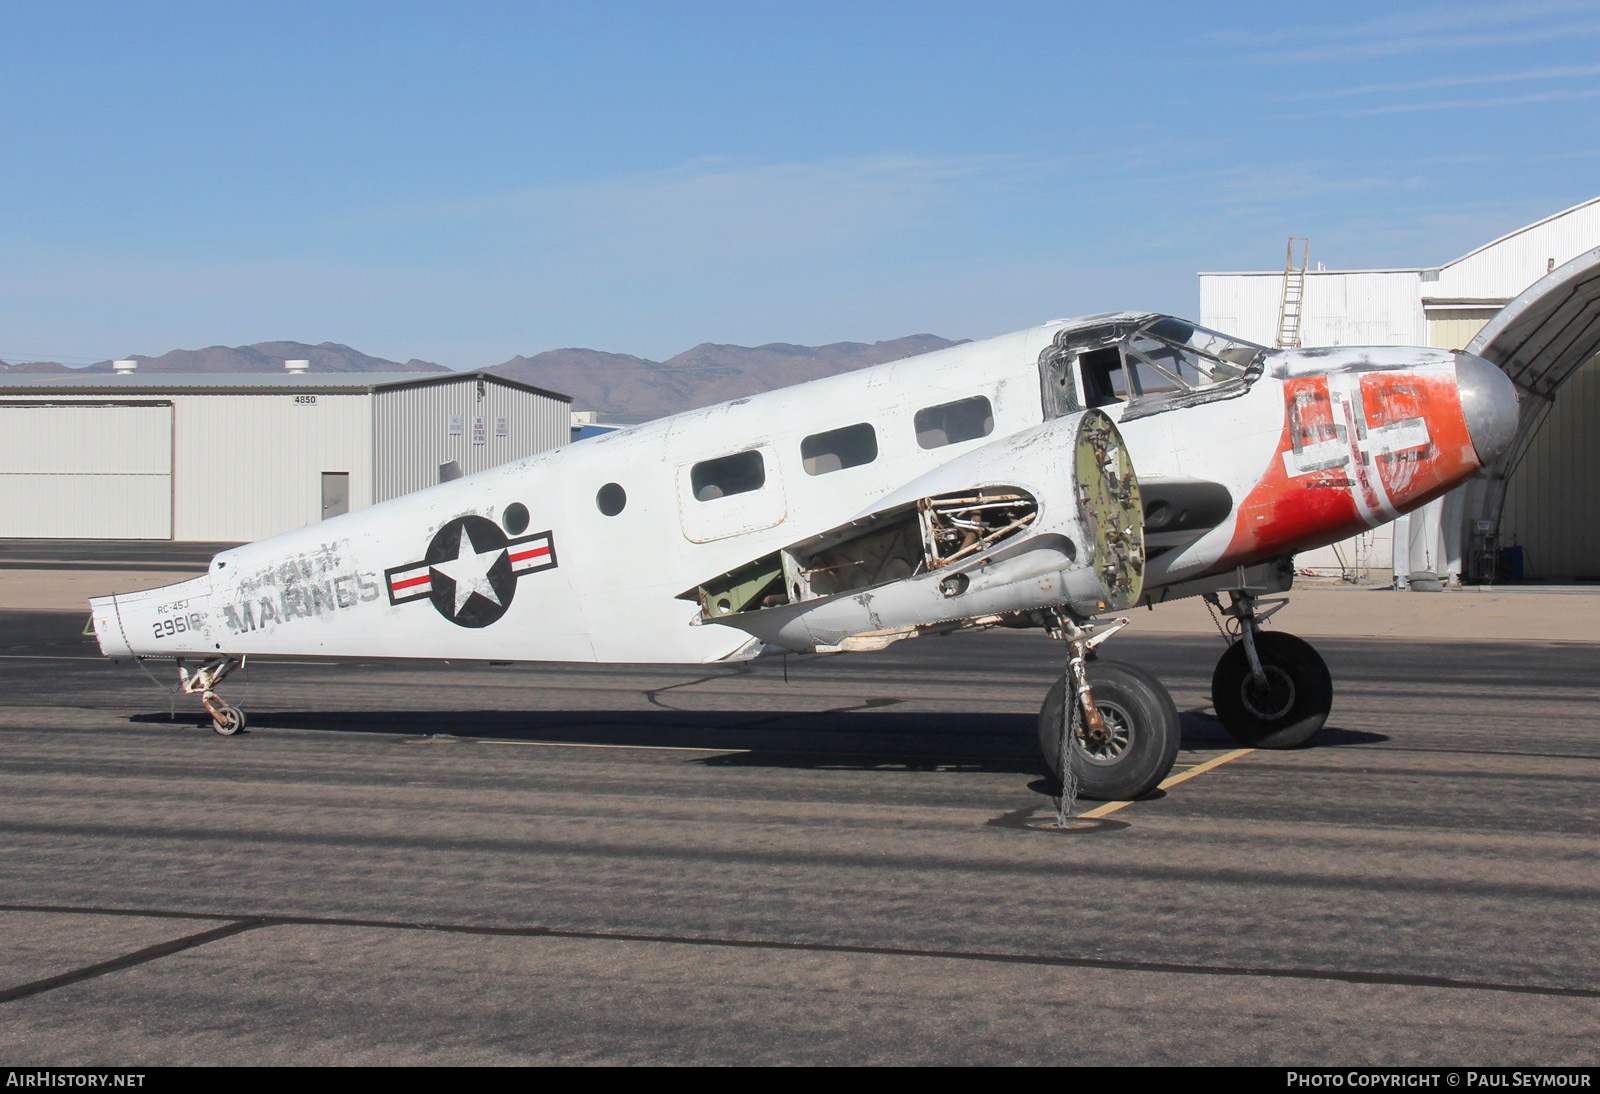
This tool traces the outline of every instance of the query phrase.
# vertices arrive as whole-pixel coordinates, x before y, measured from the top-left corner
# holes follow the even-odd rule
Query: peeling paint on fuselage
[[[126,637],[131,652],[153,656],[218,652],[634,662],[707,662],[754,654],[747,636],[729,626],[694,626],[699,607],[676,596],[700,582],[899,502],[903,489],[986,449],[1016,464],[1018,451],[1038,452],[1034,474],[1055,459],[1043,447],[1039,361],[1065,331],[1107,318],[1054,323],[696,411],[578,442],[218,555],[205,581],[95,601],[97,627]],[[1217,482],[1235,501],[1235,509],[1213,529],[1151,561],[1146,589],[1330,541],[1440,493],[1474,468],[1449,379],[1450,353],[1386,348],[1276,352],[1229,398],[1128,415],[1122,433],[1139,480],[1184,479]],[[490,626],[468,627],[472,596],[498,596],[486,549],[457,550],[455,596],[397,602],[382,593],[386,571],[427,564],[428,545],[444,526],[471,516],[500,525],[513,503],[527,508],[530,529],[550,529],[562,545],[560,565],[526,577]],[[696,543],[683,513],[701,502],[679,495],[681,473],[696,463],[762,447],[785,494],[781,514],[739,513],[759,492],[720,499],[730,534]],[[916,443],[915,414],[925,408],[982,394],[993,403],[989,435],[929,450]],[[1335,404],[1345,414],[1346,467],[1300,465],[1290,427],[1292,400],[1307,392],[1327,399],[1326,440],[1339,441]],[[865,422],[877,431],[879,455],[867,464],[816,476],[801,466],[800,438]],[[596,493],[611,483],[625,488],[626,506],[608,516]],[[897,627],[876,593],[870,602],[876,629]],[[188,605],[169,634],[156,603]],[[1041,487],[1041,528],[1050,522],[1049,491]],[[1113,418],[1124,417],[1126,404],[1102,408]],[[1414,444],[1419,421],[1427,431],[1427,445]],[[472,556],[485,560],[480,574],[465,565]],[[994,483],[1016,478],[991,467]]]

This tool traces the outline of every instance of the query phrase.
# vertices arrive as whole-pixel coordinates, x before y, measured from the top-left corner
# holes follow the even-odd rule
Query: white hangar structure
[[[0,377],[0,537],[155,539],[234,542],[259,539],[566,443],[570,440],[570,398],[488,373],[342,373],[222,374],[128,372]]]
[[[1302,346],[1421,345],[1475,352],[1502,367],[1517,385],[1521,399],[1519,432],[1510,450],[1481,476],[1424,509],[1350,542],[1301,556],[1298,564],[1320,570],[1389,569],[1401,575],[1424,570],[1472,581],[1493,580],[1501,552],[1526,564],[1528,576],[1568,579],[1600,579],[1600,428],[1600,360],[1600,197],[1514,231],[1442,266],[1375,270],[1296,270],[1200,274],[1200,323],[1267,345],[1277,345],[1299,286],[1298,344]]]

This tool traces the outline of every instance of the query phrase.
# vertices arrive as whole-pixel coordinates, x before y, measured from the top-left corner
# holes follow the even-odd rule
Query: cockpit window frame
[[[1042,409],[1047,420],[1083,409],[1084,401],[1090,406],[1124,406],[1123,419],[1243,395],[1261,374],[1268,349],[1171,316],[1149,314],[1118,317],[1103,323],[1061,330],[1039,359]],[[1146,391],[1141,371],[1170,384],[1160,391]],[[1105,390],[1112,372],[1120,370],[1123,390],[1113,393]],[[1105,377],[1096,385],[1089,374],[1089,364]],[[1104,355],[1115,350],[1121,365],[1112,366]]]

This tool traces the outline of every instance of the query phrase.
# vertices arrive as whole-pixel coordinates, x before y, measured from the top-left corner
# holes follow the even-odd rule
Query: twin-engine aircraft
[[[94,628],[106,656],[176,660],[184,690],[199,694],[219,733],[237,733],[246,715],[217,696],[216,686],[249,655],[677,663],[731,662],[769,654],[871,650],[921,635],[995,626],[1039,627],[1066,641],[1066,667],[1040,711],[1044,759],[1087,797],[1123,800],[1149,793],[1168,773],[1180,742],[1177,712],[1164,686],[1140,668],[1095,656],[1117,625],[1098,619],[1136,606],[1202,595],[1228,615],[1235,636],[1212,677],[1215,711],[1231,735],[1258,748],[1302,745],[1325,723],[1333,695],[1324,660],[1300,638],[1258,628],[1292,583],[1292,555],[1383,523],[1446,492],[1498,456],[1518,423],[1514,386],[1496,366],[1470,354],[1423,348],[1266,349],[1168,316],[1121,312],[1063,321],[674,416],[556,449],[216,555],[206,575],[167,587],[93,599]]]

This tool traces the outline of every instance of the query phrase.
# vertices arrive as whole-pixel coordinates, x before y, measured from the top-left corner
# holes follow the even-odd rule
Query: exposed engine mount
[[[681,595],[701,605],[700,621],[736,626],[774,645],[802,651],[870,648],[916,634],[999,621],[1001,615],[1054,606],[1085,615],[1130,607],[1142,593],[1144,566],[1143,528],[1137,480],[1114,422],[1096,410],[1057,419],[970,452],[884,499],[874,511],[718,576]]]

